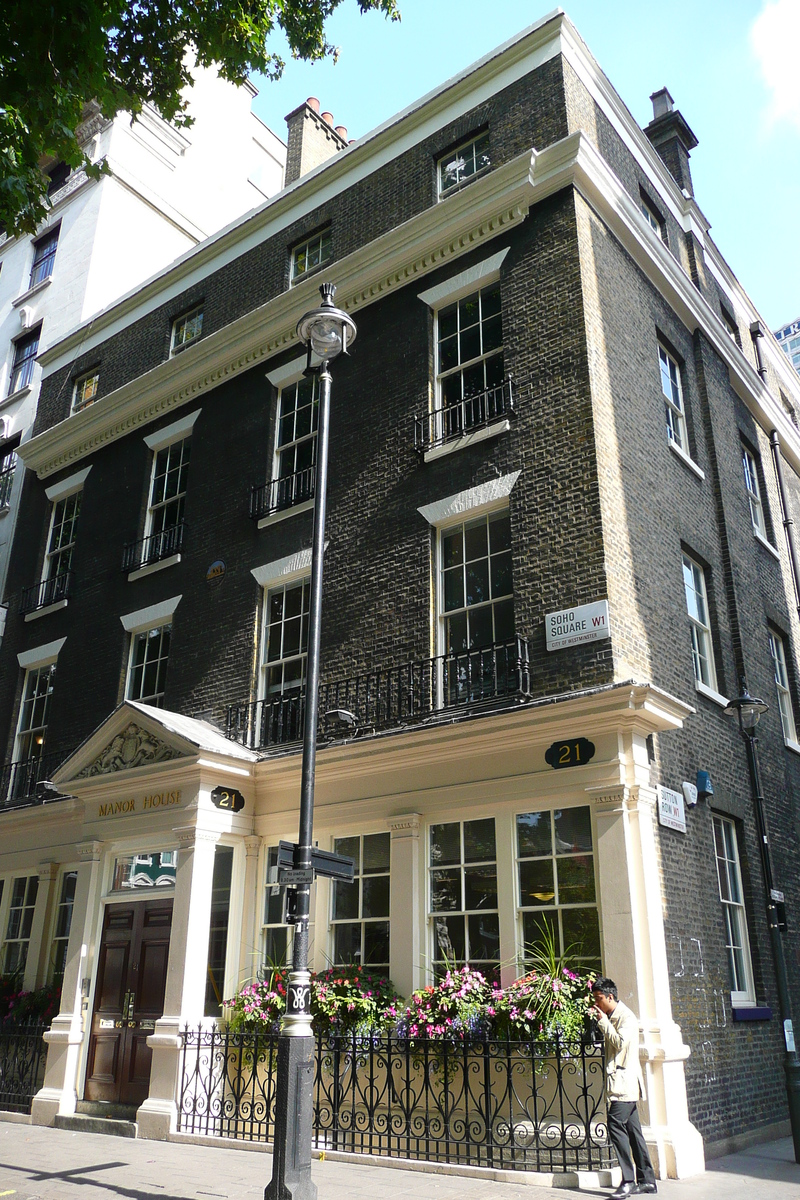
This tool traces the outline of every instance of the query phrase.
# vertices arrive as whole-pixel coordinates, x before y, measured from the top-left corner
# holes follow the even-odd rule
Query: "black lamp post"
[[[331,377],[328,363],[349,348],[356,336],[356,325],[346,313],[334,306],[335,286],[324,283],[320,288],[322,304],[304,315],[297,324],[298,337],[309,347],[306,372],[319,374],[319,399],[309,621],[306,673],[299,834],[293,864],[295,872],[305,872],[306,880],[297,883],[292,968],[288,977],[286,1014],[282,1022],[278,1048],[272,1178],[265,1191],[265,1200],[316,1200],[317,1190],[311,1179],[311,1159],[313,1119],[314,1047],[311,1023],[308,948],[316,743],[319,699],[319,667]],[[319,367],[312,367],[312,352],[320,360]]]
[[[785,927],[783,895],[774,884],[770,847],[760,777],[755,729],[762,714],[768,711],[768,705],[761,700],[751,697],[742,678],[740,695],[728,704],[724,713],[737,716],[740,730],[746,747],[767,905],[767,915],[785,1049],[784,1065],[790,1122],[796,1162],[800,1162],[800,1062],[796,1052],[783,943],[781,934]]]

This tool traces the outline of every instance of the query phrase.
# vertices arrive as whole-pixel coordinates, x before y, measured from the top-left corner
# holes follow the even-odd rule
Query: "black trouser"
[[[621,1168],[623,1182],[655,1183],[655,1176],[642,1131],[636,1102],[610,1101],[608,1105],[608,1122],[609,1136],[617,1155]]]

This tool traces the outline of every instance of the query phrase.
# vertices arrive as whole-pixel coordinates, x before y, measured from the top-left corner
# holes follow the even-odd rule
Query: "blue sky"
[[[651,120],[650,93],[666,85],[700,143],[691,158],[696,197],[711,226],[716,243],[772,328],[800,316],[800,0],[670,0],[660,5],[624,0],[574,0],[564,8],[640,125]],[[361,16],[354,0],[345,0],[329,24],[329,40],[342,48],[337,65],[288,63],[283,80],[276,84],[255,78],[260,94],[253,104],[257,114],[285,139],[284,115],[312,94],[355,139],[551,10],[544,0],[399,0],[403,20],[397,25],[376,14]]]

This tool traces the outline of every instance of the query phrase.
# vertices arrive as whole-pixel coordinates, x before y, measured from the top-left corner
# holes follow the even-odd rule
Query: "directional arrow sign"
[[[311,866],[315,875],[321,876],[347,882],[352,882],[354,875],[354,861],[351,857],[324,851],[314,847],[311,852]],[[279,868],[294,868],[296,845],[282,840],[278,848],[277,864]]]

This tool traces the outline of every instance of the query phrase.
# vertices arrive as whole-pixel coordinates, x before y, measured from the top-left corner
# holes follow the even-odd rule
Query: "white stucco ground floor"
[[[684,703],[649,686],[627,683],[566,699],[321,746],[317,760],[315,835],[320,847],[350,854],[356,861],[356,883],[343,886],[318,878],[312,893],[312,955],[315,968],[356,960],[389,974],[403,996],[431,980],[445,959],[467,960],[509,982],[524,968],[526,949],[547,927],[559,948],[578,945],[584,957],[618,982],[621,997],[639,1016],[647,1098],[641,1109],[658,1176],[688,1176],[704,1169],[703,1141],[689,1119],[683,1067],[690,1052],[673,1017],[664,928],[664,901],[647,737],[679,728],[691,711]],[[50,1124],[82,1099],[135,1106],[140,1136],[163,1139],[176,1129],[181,1029],[214,1021],[224,1000],[286,950],[287,936],[269,874],[279,841],[297,837],[301,755],[295,751],[265,758],[229,741],[205,723],[126,701],[60,768],[53,778],[64,799],[1,814],[0,860],[5,904],[32,893],[24,952],[26,987],[44,984],[56,968],[63,979],[61,1010],[48,1034],[47,1074],[31,1110],[34,1123]]]

